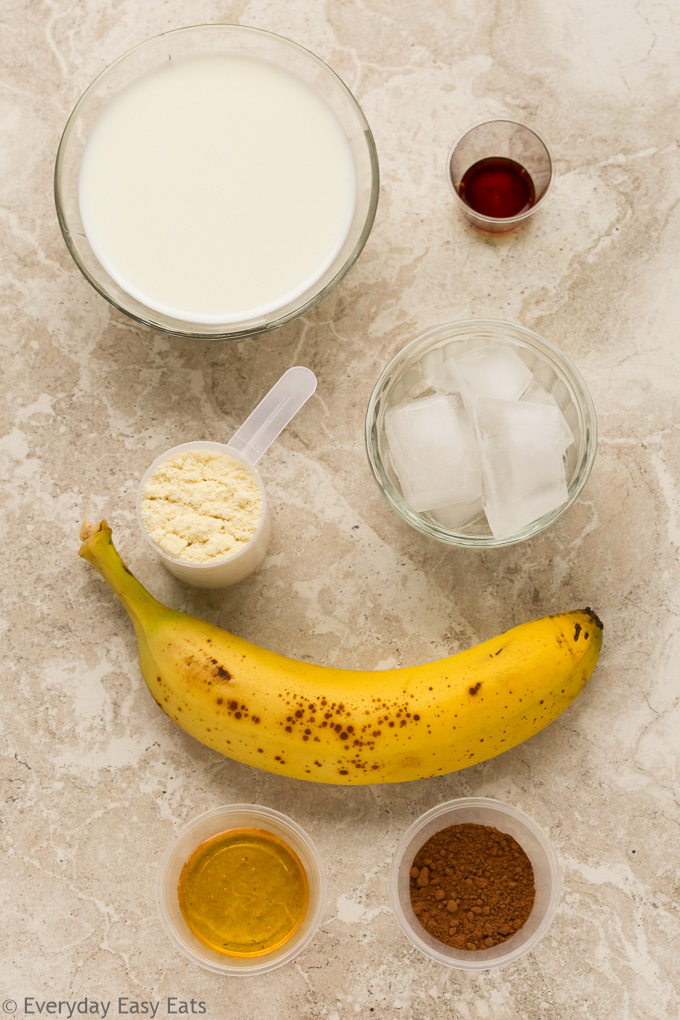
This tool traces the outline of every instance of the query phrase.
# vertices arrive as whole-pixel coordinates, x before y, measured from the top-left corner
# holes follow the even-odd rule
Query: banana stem
[[[159,613],[166,613],[167,609],[150,594],[132,574],[113,545],[111,528],[102,520],[98,526],[85,521],[81,528],[80,536],[83,541],[78,554],[88,561],[103,577],[117,596],[130,616],[137,632],[141,632],[158,617]]]

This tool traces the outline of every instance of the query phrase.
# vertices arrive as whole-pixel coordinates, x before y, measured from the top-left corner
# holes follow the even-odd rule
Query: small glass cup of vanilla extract
[[[459,136],[450,148],[447,160],[447,173],[450,184],[464,215],[478,229],[492,233],[505,233],[523,224],[544,202],[554,180],[554,164],[548,145],[535,131],[515,121],[498,119],[484,121],[469,128]]]

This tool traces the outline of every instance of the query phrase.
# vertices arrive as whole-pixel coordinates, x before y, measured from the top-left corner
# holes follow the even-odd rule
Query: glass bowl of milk
[[[361,253],[375,218],[379,186],[378,160],[372,134],[362,110],[344,83],[323,61],[293,41],[259,29],[230,25],[202,25],[171,31],[144,42],[115,61],[87,89],[74,108],[62,136],[55,167],[55,197],[60,226],[68,248],[84,276],[111,304],[140,322],[173,334],[210,338],[242,337],[280,326],[309,310],[341,281]]]

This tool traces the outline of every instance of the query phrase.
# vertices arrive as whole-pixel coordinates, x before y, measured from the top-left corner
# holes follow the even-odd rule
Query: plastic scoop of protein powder
[[[264,483],[255,465],[285,427],[315,391],[317,382],[314,373],[306,367],[296,366],[286,371],[251,413],[227,444],[205,441],[190,442],[173,447],[155,459],[143,476],[137,493],[137,513],[142,532],[165,567],[180,580],[199,587],[221,587],[238,583],[261,565],[268,547],[271,527]]]

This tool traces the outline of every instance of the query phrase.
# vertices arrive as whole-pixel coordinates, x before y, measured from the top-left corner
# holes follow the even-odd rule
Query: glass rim
[[[556,174],[555,160],[550,147],[542,135],[524,123],[509,117],[493,117],[481,120],[469,126],[456,137],[449,148],[446,163],[446,175],[449,186],[460,206],[468,215],[473,214],[476,220],[496,226],[506,225],[506,231],[523,222],[542,206],[553,186]],[[466,136],[479,128],[491,124],[509,124],[528,132],[534,136],[545,149],[550,169],[549,179],[545,190],[537,202],[528,209],[514,216],[504,217],[492,217],[476,211],[463,200],[453,184],[450,168],[453,155],[456,149]]]
[[[411,340],[396,353],[384,367],[373,388],[368,404],[365,421],[365,446],[370,468],[380,491],[388,503],[404,521],[422,533],[455,547],[487,549],[506,547],[526,540],[542,532],[561,517],[574,504],[587,481],[593,465],[597,448],[597,428],[596,413],[590,392],[580,372],[564,352],[553,343],[529,328],[505,320],[487,319],[466,319],[443,324],[430,329]],[[468,336],[471,340],[480,330],[498,330],[511,335],[515,334],[559,366],[578,400],[580,412],[590,428],[591,436],[572,483],[567,501],[506,538],[498,539],[491,535],[468,535],[450,530],[427,519],[412,509],[387,474],[379,448],[376,431],[379,400],[395,369],[408,367],[409,359],[426,350],[433,341]]]
[[[204,23],[171,29],[143,40],[121,54],[103,68],[81,94],[71,110],[61,135],[55,161],[53,180],[54,198],[60,231],[74,263],[91,286],[110,304],[123,314],[140,323],[168,334],[188,338],[215,340],[241,339],[278,328],[311,310],[341,282],[357,261],[370,235],[376,216],[380,187],[380,173],[377,149],[372,131],[361,106],[349,87],[325,61],[306,47],[287,37],[262,28],[225,23]],[[110,292],[84,261],[74,240],[63,198],[64,165],[67,148],[79,115],[89,98],[96,94],[102,83],[122,64],[147,47],[169,37],[217,31],[221,34],[260,36],[271,40],[305,56],[320,68],[347,98],[365,141],[370,173],[370,191],[366,214],[357,238],[347,257],[323,287],[278,317],[262,323],[263,315],[231,324],[192,323],[149,308],[147,314],[129,306]]]
[[[532,950],[544,936],[550,927],[556,915],[562,891],[562,869],[552,842],[546,833],[531,816],[519,808],[494,798],[480,797],[463,797],[440,803],[416,818],[402,836],[394,850],[389,873],[389,897],[394,916],[403,933],[418,950],[431,959],[451,968],[472,971],[495,969],[513,962]],[[488,959],[481,955],[482,951],[476,951],[475,956],[465,956],[463,951],[456,951],[461,955],[453,956],[446,952],[443,943],[441,951],[428,944],[410,922],[404,912],[399,899],[399,875],[406,852],[417,836],[429,823],[446,815],[453,815],[457,812],[476,808],[492,811],[512,819],[526,828],[536,841],[545,857],[550,874],[550,893],[544,914],[534,932],[521,944]],[[457,824],[449,820],[448,824]]]

